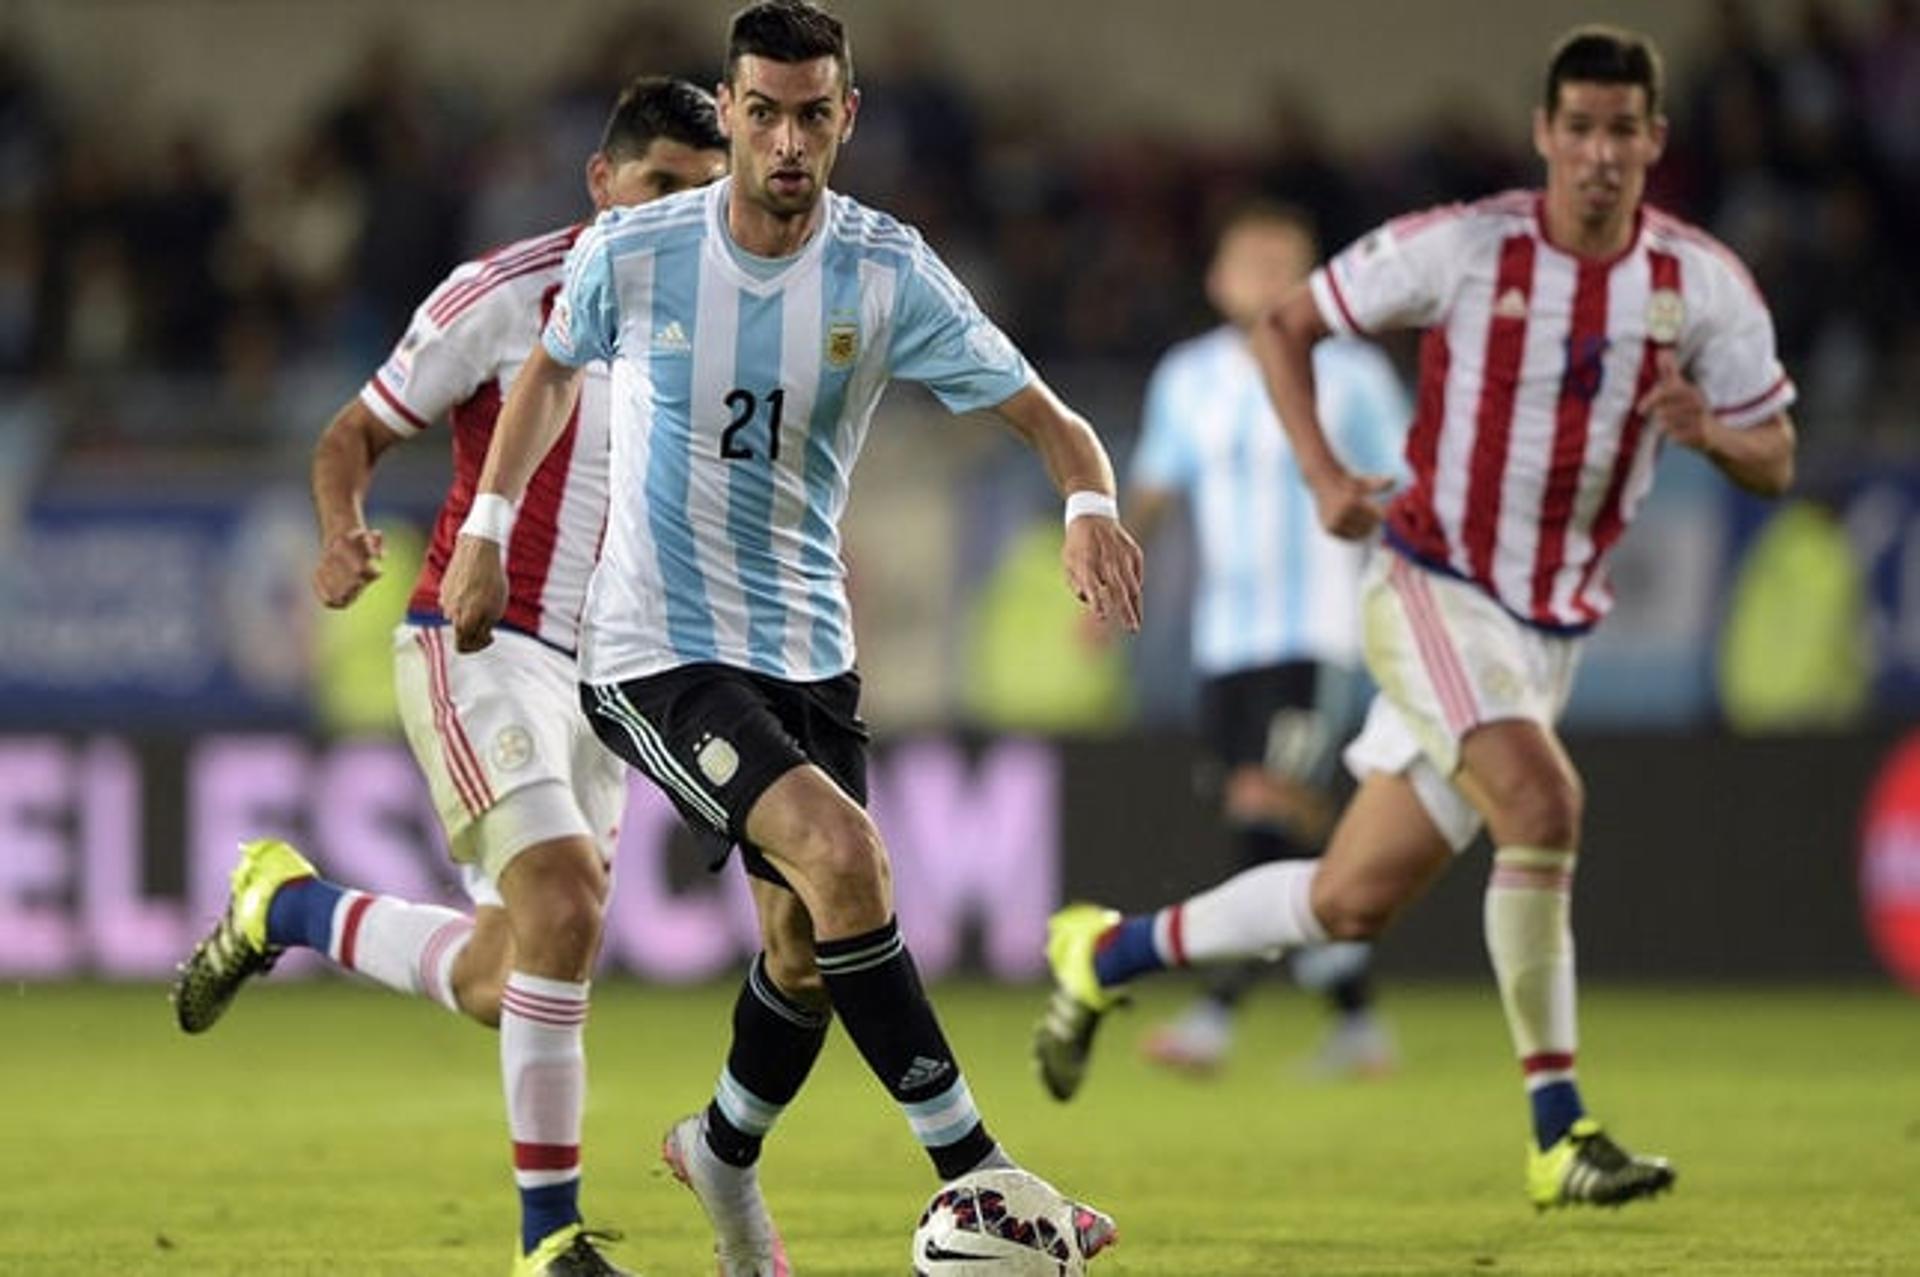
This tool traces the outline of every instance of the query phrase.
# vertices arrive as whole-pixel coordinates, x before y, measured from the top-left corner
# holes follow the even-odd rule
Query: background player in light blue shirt
[[[1353,724],[1351,687],[1359,662],[1357,586],[1363,548],[1325,533],[1248,344],[1247,327],[1308,275],[1317,254],[1312,227],[1303,212],[1258,201],[1240,206],[1224,220],[1207,280],[1208,298],[1228,323],[1172,348],[1158,364],[1147,390],[1142,436],[1129,473],[1128,522],[1144,544],[1183,498],[1200,547],[1193,602],[1192,653],[1200,684],[1200,730],[1212,759],[1202,784],[1232,829],[1238,867],[1317,854],[1331,823],[1336,752]],[[1395,473],[1410,409],[1403,386],[1376,346],[1341,340],[1315,348],[1322,417],[1344,459],[1362,474]],[[1288,963],[1301,985],[1326,993],[1339,1017],[1317,1061],[1325,1071],[1376,1073],[1392,1066],[1391,1042],[1371,1012],[1367,945],[1342,944],[1295,951]],[[1205,1072],[1221,1064],[1231,1043],[1231,1014],[1265,963],[1220,968],[1202,1000],[1143,1042],[1148,1058],[1170,1066]]]
[[[582,700],[603,740],[663,789],[698,833],[741,848],[768,939],[735,1005],[733,1042],[711,1104],[669,1130],[663,1154],[714,1221],[723,1275],[784,1271],[784,1252],[754,1177],[762,1139],[807,1076],[835,1013],[945,1179],[1011,1162],[986,1130],[896,927],[885,847],[864,809],[866,757],[837,529],[852,469],[881,389],[895,376],[924,382],[954,411],[989,406],[1038,451],[1068,507],[1063,566],[1068,584],[1098,616],[1138,628],[1141,554],[1118,520],[1110,463],[1090,425],[1058,401],[913,230],[825,188],[840,145],[852,134],[859,99],[840,21],[802,0],[768,0],[736,15],[719,102],[734,174],[707,196],[660,201],[650,216],[604,218],[579,241],[544,339],[513,386],[441,595],[462,649],[484,646],[504,600],[501,530],[537,463],[563,431],[580,366],[599,357],[611,362],[614,399],[609,530],[587,602],[582,655]],[[1092,1255],[1113,1238],[1111,1220],[1075,1205],[1078,1248]],[[585,891],[602,891],[597,866],[567,866]]]

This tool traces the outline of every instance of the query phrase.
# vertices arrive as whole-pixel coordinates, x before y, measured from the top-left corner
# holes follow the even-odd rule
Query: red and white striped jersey
[[[409,607],[410,618],[438,620],[440,583],[460,527],[468,512],[499,411],[515,375],[540,338],[549,310],[563,283],[565,256],[582,228],[575,226],[514,243],[455,269],[418,308],[405,335],[359,396],[384,425],[408,437],[446,416],[453,431],[453,473]],[[609,380],[605,364],[588,365],[578,406],[567,428],[533,476],[519,505],[506,556],[510,593],[502,623],[571,653],[578,647],[579,620],[608,510]]]
[[[1707,234],[1653,208],[1642,208],[1630,247],[1610,260],[1581,259],[1554,247],[1545,237],[1542,193],[1517,190],[1469,205],[1447,206],[1394,220],[1350,246],[1312,276],[1310,287],[1324,322],[1341,333],[1425,327],[1416,410],[1405,448],[1411,482],[1389,507],[1388,538],[1416,559],[1476,582],[1518,618],[1549,629],[1583,631],[1603,617],[1613,602],[1604,562],[1650,487],[1661,438],[1634,408],[1654,382],[1656,353],[1669,348],[1722,420],[1735,428],[1758,424],[1787,408],[1796,394],[1777,357],[1771,317],[1748,272],[1730,252]]]

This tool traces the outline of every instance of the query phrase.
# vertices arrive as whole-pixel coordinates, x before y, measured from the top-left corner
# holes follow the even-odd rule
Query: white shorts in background
[[[1482,825],[1481,817],[1451,780],[1459,765],[1460,741],[1477,725],[1508,719],[1527,719],[1552,729],[1570,697],[1580,649],[1579,637],[1553,635],[1521,623],[1474,584],[1418,566],[1387,546],[1372,552],[1360,587],[1365,662],[1379,688],[1360,734],[1345,750],[1345,762],[1357,778],[1375,772],[1406,774],[1428,812],[1456,851],[1470,844]]]
[[[498,904],[497,877],[514,855],[529,846],[560,836],[590,837],[610,863],[627,797],[624,764],[598,741],[579,706],[576,667],[569,657],[519,633],[496,629],[493,643],[476,653],[457,653],[446,627],[401,624],[395,632],[395,674],[399,706],[409,744],[427,780],[454,859],[461,864],[468,891],[477,904]]]

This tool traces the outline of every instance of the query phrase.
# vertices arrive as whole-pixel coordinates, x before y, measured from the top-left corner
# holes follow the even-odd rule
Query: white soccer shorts
[[[527,636],[497,628],[492,644],[477,653],[457,653],[447,627],[402,624],[395,632],[395,673],[399,706],[409,744],[427,780],[453,856],[476,904],[499,904],[495,883],[512,856],[537,843],[565,836],[588,836],[610,864],[626,799],[625,766],[598,741],[579,706],[576,666],[567,656]]]
[[[1451,779],[1459,767],[1460,741],[1477,725],[1508,719],[1527,719],[1552,729],[1570,697],[1580,651],[1579,637],[1554,635],[1522,624],[1474,584],[1421,567],[1387,546],[1375,547],[1360,585],[1365,663],[1379,688],[1360,733],[1343,754],[1348,768],[1358,779],[1374,772],[1407,775],[1423,805],[1456,852],[1469,846],[1484,822]]]

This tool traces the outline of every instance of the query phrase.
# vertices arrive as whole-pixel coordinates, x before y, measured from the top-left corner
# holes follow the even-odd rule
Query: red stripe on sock
[[[516,1141],[512,1144],[515,1169],[521,1171],[562,1171],[576,1169],[580,1163],[580,1145],[541,1144]]]
[[[1184,940],[1184,905],[1174,905],[1167,910],[1168,918],[1167,933],[1170,963],[1174,966],[1185,966],[1187,962]]]
[[[355,897],[348,906],[342,926],[338,960],[344,968],[357,971],[356,960],[357,936],[365,913],[374,901],[374,896],[361,894]]]
[[[1572,1070],[1576,1056],[1569,1052],[1543,1052],[1523,1058],[1521,1062],[1524,1074],[1532,1074],[1542,1072],[1558,1072]]]

